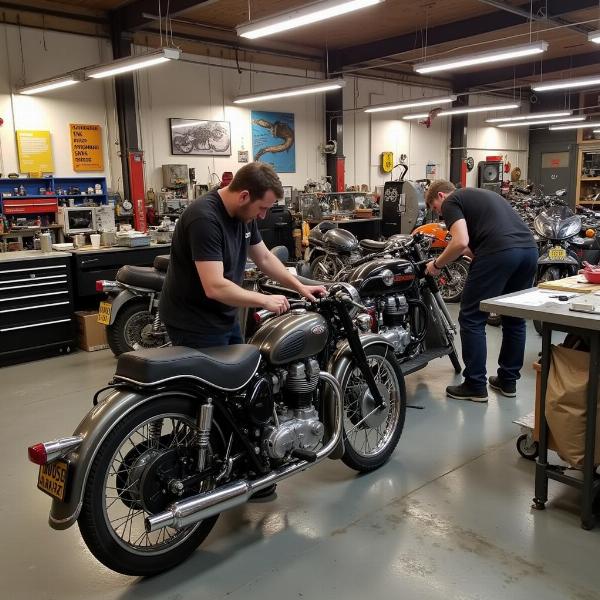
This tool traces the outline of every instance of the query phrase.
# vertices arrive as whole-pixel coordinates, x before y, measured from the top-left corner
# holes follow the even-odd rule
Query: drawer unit
[[[0,365],[34,358],[59,352],[69,352],[74,343],[74,329],[72,321],[73,301],[70,261],[68,257],[50,257],[25,260],[0,260]]]
[[[58,202],[56,198],[50,197],[13,199],[9,198],[3,200],[3,212],[7,215],[26,214],[57,213],[58,209]]]

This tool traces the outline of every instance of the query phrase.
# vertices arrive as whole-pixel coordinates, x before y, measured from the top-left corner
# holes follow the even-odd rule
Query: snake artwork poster
[[[290,113],[270,112],[252,111],[251,115],[252,125],[252,142],[254,160],[270,164],[279,173],[296,173],[295,156],[295,141],[294,114]]]

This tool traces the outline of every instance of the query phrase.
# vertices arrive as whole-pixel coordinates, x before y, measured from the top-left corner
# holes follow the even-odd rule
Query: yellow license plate
[[[64,501],[66,494],[68,474],[68,463],[63,460],[59,460],[40,466],[37,488],[54,498],[60,501]]]
[[[98,319],[98,323],[106,325],[110,325],[110,321],[112,306],[113,305],[109,302],[104,301],[100,303],[99,308]]]
[[[561,247],[554,247],[549,251],[548,255],[550,259],[555,260],[564,260],[567,258],[567,254],[565,249]]]

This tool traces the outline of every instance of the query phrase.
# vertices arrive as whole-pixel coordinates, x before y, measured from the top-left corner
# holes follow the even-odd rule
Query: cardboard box
[[[106,326],[102,324],[98,323],[98,311],[76,311],[75,313],[78,331],[78,344],[80,348],[89,352],[108,348],[106,333]]]

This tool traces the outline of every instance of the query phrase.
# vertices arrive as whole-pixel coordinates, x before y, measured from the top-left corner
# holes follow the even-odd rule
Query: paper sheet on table
[[[566,304],[566,301],[561,301],[557,298],[551,296],[558,296],[556,295],[566,296],[570,300],[579,295],[577,294],[568,293],[548,292],[539,290],[535,290],[524,294],[496,300],[494,301],[505,304],[513,304],[531,306],[540,306],[549,303]]]

